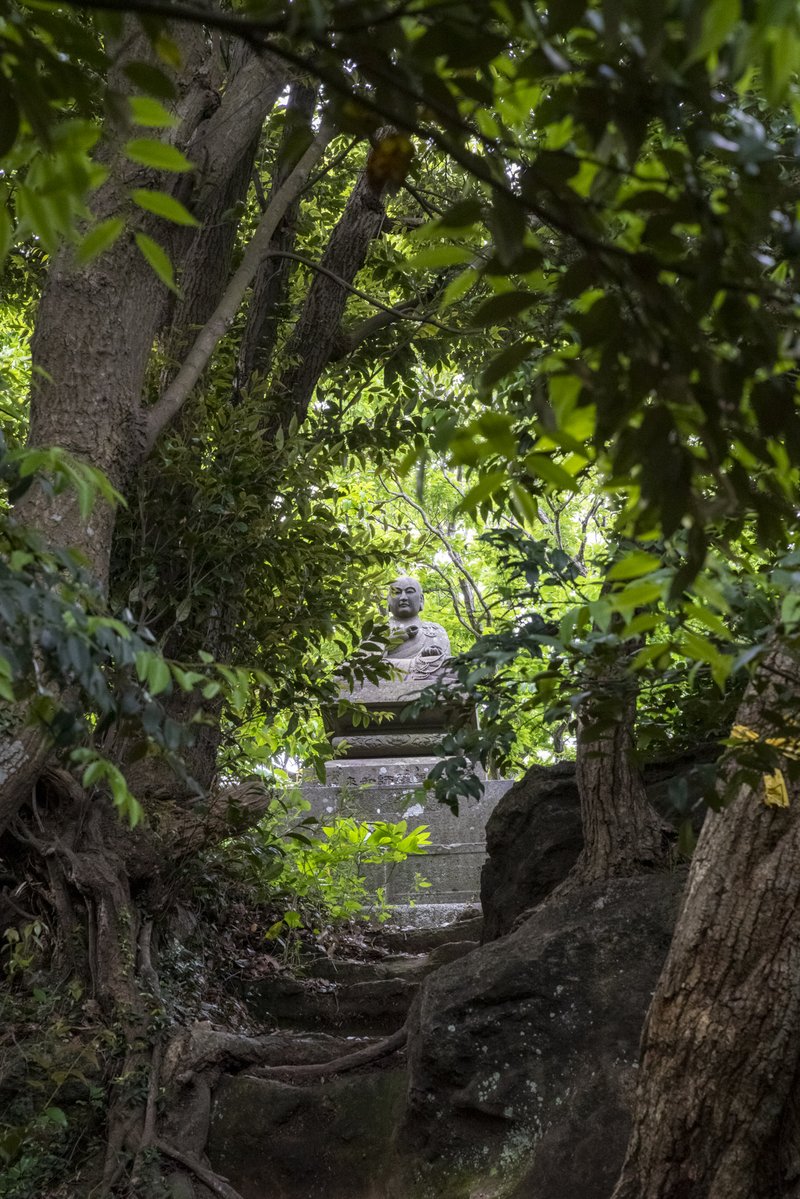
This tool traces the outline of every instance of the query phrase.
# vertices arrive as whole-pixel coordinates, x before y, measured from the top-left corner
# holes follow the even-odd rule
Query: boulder
[[[484,913],[483,940],[488,942],[509,932],[520,915],[536,906],[567,875],[577,859],[583,844],[575,765],[573,761],[548,767],[534,767],[499,801],[486,827],[488,857],[481,877],[481,899]],[[696,751],[654,761],[642,767],[649,800],[668,821],[678,826],[688,813],[699,830],[705,810],[700,799],[709,781],[720,746],[712,744],[700,746]]]
[[[541,901],[569,872],[577,859],[583,844],[579,801],[574,763],[563,763],[548,768],[534,767],[502,798],[489,819],[486,830],[487,859],[482,870],[481,897],[484,916],[482,941],[490,941],[509,932],[518,916]]]
[[[398,1161],[389,1195],[404,1199],[608,1199],[621,1164],[629,1133],[629,1107],[643,1019],[671,939],[684,877],[684,871],[594,884],[542,905],[510,935],[480,947],[428,976],[413,1018],[408,1047],[410,1082],[405,1116],[398,1135]]]
[[[391,1068],[337,1078],[321,1084],[299,1085],[243,1075],[223,1078],[215,1091],[207,1153],[211,1166],[234,1186],[243,1199],[385,1199],[392,1162],[391,1154],[392,1134],[402,1110],[406,1085],[404,1070]]]

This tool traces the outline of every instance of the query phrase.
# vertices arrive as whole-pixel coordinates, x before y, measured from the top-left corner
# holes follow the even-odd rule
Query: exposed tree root
[[[202,1021],[165,1032],[156,1015],[163,1012],[154,921],[170,902],[166,865],[186,850],[253,822],[266,800],[263,784],[244,784],[203,811],[190,811],[179,829],[176,805],[168,806],[163,826],[121,836],[116,814],[96,796],[91,803],[66,772],[52,768],[45,777],[33,824],[17,820],[12,832],[21,848],[13,881],[24,873],[33,890],[52,911],[54,932],[53,963],[85,982],[92,1010],[102,1026],[115,1029],[113,1060],[106,1063],[107,1119],[105,1151],[96,1163],[97,1199],[147,1191],[177,1170],[194,1179],[195,1189],[225,1199],[242,1199],[235,1189],[204,1161],[213,1090],[222,1072],[252,1071],[256,1076],[294,1081],[319,1080],[372,1064],[402,1049],[407,1042],[409,1021],[390,1036],[347,1053],[338,1042],[326,1049],[306,1040],[301,1047],[279,1034],[252,1036],[217,1030]],[[307,1061],[326,1053],[338,1054],[328,1061]]]
[[[326,1062],[271,1065],[259,1065],[274,1053],[274,1036],[256,1037],[222,1032],[202,1026],[184,1030],[174,1038],[165,1055],[167,1072],[178,1087],[188,1085],[200,1074],[210,1070],[257,1068],[257,1076],[317,1078],[357,1068],[395,1052],[406,1045],[410,1016],[401,1028],[382,1041]]]
[[[261,1066],[253,1070],[253,1074],[259,1077],[276,1078],[320,1078],[354,1069],[390,1055],[404,1047],[408,1038],[408,1020],[401,1028],[384,1040],[349,1054],[322,1063],[268,1066]]]
[[[242,1199],[241,1194],[224,1179],[202,1163],[199,1159],[182,1151],[165,1141],[157,1140],[154,1145],[161,1153],[177,1162],[191,1172],[221,1199]]]

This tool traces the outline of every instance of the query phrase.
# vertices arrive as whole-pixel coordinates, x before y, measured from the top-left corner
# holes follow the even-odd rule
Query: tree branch
[[[437,277],[434,282],[422,295],[390,309],[381,310],[371,317],[357,325],[341,331],[339,342],[331,352],[330,361],[336,362],[354,352],[362,343],[400,319],[412,320],[432,324],[456,335],[465,332],[451,329],[441,324],[434,318],[414,313],[414,309],[431,302],[440,291],[448,276]]]
[[[234,399],[238,398],[254,372],[267,373],[278,331],[278,313],[288,291],[290,266],[289,260],[265,255],[253,280],[247,311],[247,319],[238,354],[233,387]],[[284,127],[277,153],[269,196],[275,194],[294,168],[304,147],[313,137],[312,122],[316,96],[314,90],[299,82],[292,85],[285,111]],[[300,199],[299,194],[287,208],[273,238],[272,249],[292,250],[295,244],[296,224]],[[269,200],[264,196],[261,211],[268,210]],[[311,178],[306,186],[313,184]]]
[[[397,499],[401,499],[419,513],[427,529],[440,540],[452,562],[469,583],[478,599],[488,620],[491,621],[491,613],[485,601],[477,584],[459,554],[455,551],[447,537],[443,534],[439,528],[430,521],[423,507],[404,491],[395,477],[394,482],[398,489],[395,493],[387,487],[385,482],[381,478],[381,485],[387,493]]]
[[[277,190],[245,251],[240,265],[229,282],[214,312],[198,335],[181,368],[158,402],[146,414],[145,454],[151,452],[160,434],[183,406],[200,377],[217,345],[233,320],[247,288],[252,281],[265,255],[280,220],[306,182],[313,168],[324,152],[332,136],[331,130],[324,126],[286,180]]]
[[[480,627],[475,623],[468,623],[461,614],[461,605],[459,601],[457,593],[444,571],[431,560],[427,564],[429,569],[433,570],[443,581],[451,597],[456,616],[460,624],[473,636],[480,635],[482,631]],[[471,615],[469,607],[467,607],[468,615]]]
[[[377,1043],[327,1062],[307,1064],[268,1066],[259,1067],[252,1072],[259,1077],[292,1078],[322,1078],[331,1074],[340,1073],[365,1065],[397,1051],[403,1047],[407,1040],[407,1024],[404,1024],[398,1031]]]
[[[324,266],[295,251],[269,250],[265,257],[279,257],[292,259],[312,270],[327,277],[352,294],[357,296],[377,309],[395,319],[411,320],[421,324],[430,324],[454,336],[463,336],[475,333],[474,329],[457,329],[441,322],[432,316],[409,313],[402,307],[395,307],[384,304]]]

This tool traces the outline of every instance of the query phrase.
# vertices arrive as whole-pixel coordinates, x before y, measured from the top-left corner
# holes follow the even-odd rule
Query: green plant
[[[13,926],[6,928],[3,934],[8,956],[5,965],[5,971],[10,978],[24,973],[44,951],[47,931],[43,922],[36,920],[24,925],[21,930]]]
[[[299,913],[306,910],[328,919],[344,920],[372,915],[381,920],[387,919],[391,912],[383,887],[372,888],[365,873],[366,868],[398,863],[413,855],[424,854],[431,839],[426,826],[420,825],[410,830],[406,821],[393,822],[385,821],[366,822],[346,815],[321,828],[319,837],[307,837],[290,843],[276,887],[293,897],[296,905],[268,930],[267,936],[274,939],[307,921]]]

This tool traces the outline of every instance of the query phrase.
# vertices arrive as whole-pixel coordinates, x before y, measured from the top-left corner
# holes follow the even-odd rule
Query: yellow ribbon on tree
[[[767,806],[788,807],[790,803],[789,795],[785,779],[782,770],[763,775],[764,791],[764,802]],[[800,741],[788,738],[775,737],[764,739],[764,743],[779,749],[786,757],[800,758]],[[750,741],[757,741],[762,740],[753,729],[743,725],[735,725],[732,731],[732,737],[737,740]]]

